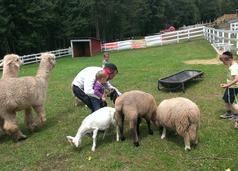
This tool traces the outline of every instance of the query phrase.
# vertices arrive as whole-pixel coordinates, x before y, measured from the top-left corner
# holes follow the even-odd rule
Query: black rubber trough
[[[179,72],[178,72],[172,75],[162,78],[158,80],[158,90],[161,90],[161,86],[167,89],[172,90],[182,89],[184,93],[185,91],[185,83],[193,79],[202,78],[202,77],[204,73],[202,71],[196,70],[184,70]]]

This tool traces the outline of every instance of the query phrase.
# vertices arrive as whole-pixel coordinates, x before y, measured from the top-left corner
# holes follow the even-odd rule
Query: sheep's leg
[[[199,144],[198,143],[198,133],[197,132],[198,128],[197,124],[191,124],[189,128],[188,129],[189,136],[190,138],[190,142],[195,145]]]
[[[167,128],[163,127],[163,131],[161,137],[161,139],[164,139],[166,136],[166,129]]]
[[[119,128],[120,127],[116,126],[116,141],[119,141]]]
[[[125,140],[124,133],[123,134],[124,130],[124,116],[122,113],[118,119],[119,134],[120,140],[123,141]]]
[[[133,137],[133,140],[134,146],[138,147],[139,145],[139,143],[137,131],[136,127],[137,123],[137,119],[133,119],[131,120],[130,121],[130,130]]]
[[[94,151],[95,151],[96,145],[96,139],[98,131],[98,128],[96,128],[93,132],[93,138],[92,136],[93,140],[93,145],[91,150]]]
[[[0,136],[5,134],[4,130],[3,129],[4,123],[4,119],[0,117]]]
[[[153,129],[152,131],[151,126],[150,119],[146,118],[146,120],[148,128],[148,133],[151,135],[153,135]]]
[[[108,129],[105,129],[103,135],[103,139],[104,139],[108,131]]]
[[[187,131],[184,135],[185,151],[190,150],[191,150],[190,143],[190,137],[188,132]]]
[[[33,121],[33,117],[31,108],[27,108],[26,110],[25,108],[25,122],[27,126],[27,127],[32,133],[34,130]]]
[[[198,137],[197,134],[194,142],[194,145],[197,145],[198,143]]]
[[[4,113],[6,114],[2,117],[4,121],[4,123],[3,128],[6,133],[13,136],[14,140],[16,141],[23,140],[27,138],[27,136],[22,133],[19,128],[16,122],[16,113],[14,112],[12,113]]]
[[[35,122],[34,121],[33,126],[37,127],[40,126],[40,128],[45,121],[46,121],[46,117],[44,109],[42,105],[38,106],[33,106],[34,109],[37,114],[37,118]]]
[[[141,121],[141,119],[142,118],[138,117],[137,122],[137,133],[139,137],[140,133],[140,130],[139,129]]]

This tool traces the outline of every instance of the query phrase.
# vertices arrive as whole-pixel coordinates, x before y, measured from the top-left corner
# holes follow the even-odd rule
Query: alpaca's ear
[[[14,61],[10,60],[6,62],[6,65],[9,65]]]
[[[38,60],[41,60],[41,56],[36,56],[37,61]]]
[[[15,60],[14,65],[18,68],[20,68],[21,62],[20,63],[16,61]]]
[[[0,64],[0,67],[4,66],[3,65],[3,60]]]
[[[52,57],[48,58],[50,63],[53,65],[55,65],[56,61],[55,59],[55,55],[54,54],[50,54],[51,56]]]

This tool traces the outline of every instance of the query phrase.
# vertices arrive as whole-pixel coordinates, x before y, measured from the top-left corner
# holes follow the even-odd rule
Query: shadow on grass
[[[161,91],[168,92],[173,92],[175,93],[184,91],[184,93],[186,93],[186,89],[191,88],[197,84],[200,83],[198,84],[202,84],[199,82],[202,82],[202,79],[195,79],[197,80],[192,80],[185,83],[184,84],[184,89],[183,91],[182,84],[179,84],[175,86],[176,85],[171,85],[164,87],[160,85],[160,89],[157,90]]]
[[[51,128],[54,127],[59,124],[59,122],[64,120],[65,117],[68,117],[64,114],[67,113],[74,112],[75,108],[70,108],[70,111],[68,108],[64,110],[66,111],[57,112],[57,115],[54,115],[48,118],[47,119],[45,123],[44,123],[42,127],[36,128],[34,132],[29,131],[26,126],[24,122],[23,122],[19,124],[18,125],[20,129],[27,137],[25,140],[22,140],[15,143],[27,141],[27,139],[28,139],[36,133],[40,133],[39,132],[43,133],[47,131]],[[12,136],[8,135],[4,133],[3,135],[0,135],[0,143],[5,143],[10,141],[15,142]],[[36,113],[32,114],[35,115],[35,114]],[[22,117],[24,117],[23,114]]]

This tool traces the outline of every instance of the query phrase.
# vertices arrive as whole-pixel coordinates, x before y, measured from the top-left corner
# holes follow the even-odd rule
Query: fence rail
[[[199,25],[191,28],[175,31],[171,32],[167,32],[162,34],[158,34],[144,37],[144,39],[136,40],[128,40],[116,42],[104,43],[101,47],[102,51],[107,51],[120,50],[131,49],[144,48],[154,46],[160,46],[166,44],[175,43],[179,43],[180,41],[194,39],[194,38],[203,37],[208,40],[217,52],[220,53],[225,50],[230,50],[235,51],[238,55],[238,31],[236,27],[238,27],[237,22],[231,27],[235,29],[227,30],[216,29]],[[26,55],[20,56],[24,64],[29,64],[38,62],[39,60],[37,57],[41,55],[41,52],[36,54]],[[72,48],[67,48],[65,49],[55,50],[50,52],[55,54],[56,58],[60,58],[65,56],[72,55]],[[1,66],[0,70],[2,70]]]
[[[179,43],[182,40],[187,40],[192,39],[198,37],[202,37],[203,35],[203,26],[197,26],[199,27],[195,27],[183,30],[176,31],[163,33],[164,34],[158,34],[144,37],[144,39],[138,40],[129,40],[125,41],[113,42],[102,44],[102,51],[109,51],[127,49],[144,48],[146,47],[157,46],[175,42],[175,43]]]
[[[38,54],[33,54],[20,56],[23,65],[28,64],[30,64],[35,63],[39,61],[39,58],[38,57],[42,54],[40,53],[36,53]],[[67,48],[65,49],[61,49],[57,50],[49,51],[50,52],[54,54],[55,54],[56,59],[59,58],[73,54],[72,53],[72,52],[71,48]],[[2,70],[2,67],[0,67],[0,70]],[[0,64],[2,61],[3,60],[0,60]]]
[[[217,52],[218,53],[222,53],[220,52],[228,50],[230,51],[234,51],[237,55],[238,53],[238,31],[228,30],[215,29],[213,28],[208,27],[204,27],[204,36],[211,44]]]
[[[236,31],[234,30],[238,31],[238,22],[233,22],[235,23],[230,23],[230,30]]]

